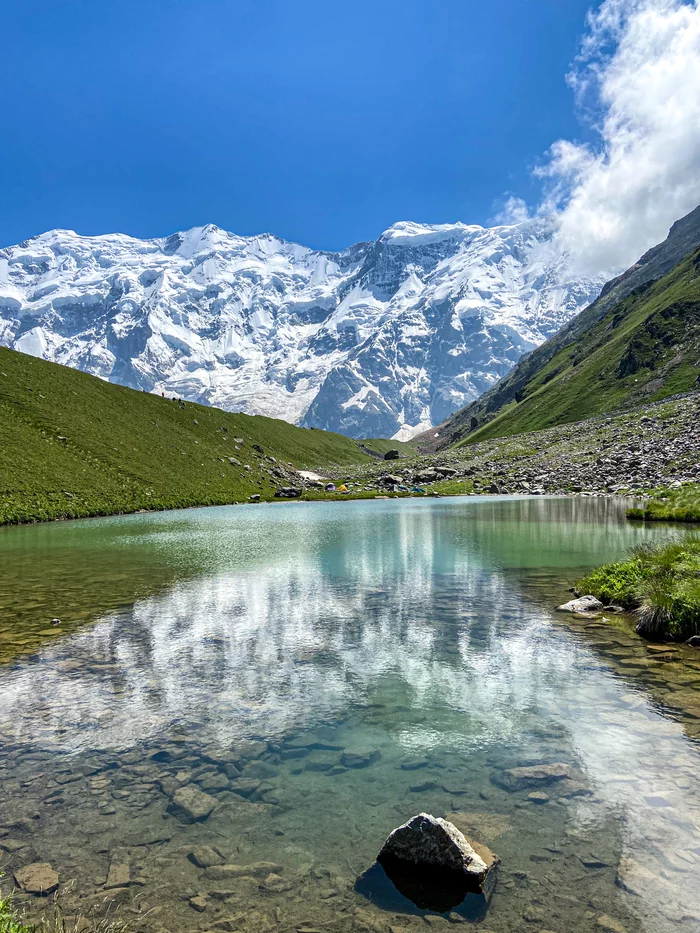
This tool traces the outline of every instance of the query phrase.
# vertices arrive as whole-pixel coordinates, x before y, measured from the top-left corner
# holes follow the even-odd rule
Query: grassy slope
[[[576,421],[687,391],[697,385],[700,356],[700,253],[699,249],[681,262],[667,276],[634,292],[609,311],[602,320],[576,341],[561,349],[526,385],[518,401],[505,405],[498,416],[460,442],[462,444],[537,430],[551,426]]]
[[[283,482],[264,472],[275,465],[264,459],[268,455],[297,468],[340,466],[368,461],[355,441],[338,434],[300,428],[273,419],[226,413],[214,408],[187,403],[184,409],[173,401],[111,384],[75,370],[0,348],[0,523],[127,512],[145,508],[165,508],[244,501],[255,492],[268,499]],[[252,449],[253,443],[262,446],[265,457]],[[236,457],[242,465],[232,465],[227,458]],[[245,445],[235,445],[235,437],[245,439]]]

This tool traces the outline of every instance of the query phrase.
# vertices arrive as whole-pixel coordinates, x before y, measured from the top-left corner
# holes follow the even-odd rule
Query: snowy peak
[[[491,228],[462,224],[426,225],[405,221],[396,223],[373,242],[358,244],[340,252],[321,252],[266,234],[244,238],[210,224],[149,241],[116,234],[85,238],[68,230],[54,230],[0,251],[0,343],[137,388],[359,436],[409,436],[438,423],[489,388],[525,354],[549,337],[596,297],[603,282],[570,277],[567,257],[554,252],[552,223],[542,219]]]

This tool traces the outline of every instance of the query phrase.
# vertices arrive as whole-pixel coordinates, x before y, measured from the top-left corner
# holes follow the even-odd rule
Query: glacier
[[[56,229],[0,251],[0,344],[138,389],[364,438],[381,436],[407,439],[430,428],[486,391],[527,353],[546,340],[599,295],[604,280],[573,276],[569,257],[555,250],[555,220],[541,217],[516,224],[487,227],[460,223],[439,225],[399,222],[376,239],[338,252],[317,251],[267,234],[243,238],[211,224],[147,241],[120,234],[89,237]]]

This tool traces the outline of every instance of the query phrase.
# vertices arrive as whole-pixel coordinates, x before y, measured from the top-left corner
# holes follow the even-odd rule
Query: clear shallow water
[[[592,931],[605,915],[629,931],[700,930],[700,812],[696,737],[700,732],[700,654],[683,648],[653,653],[625,625],[567,619],[551,611],[583,568],[623,556],[632,545],[670,532],[626,524],[621,504],[600,499],[469,499],[209,509],[4,530],[0,536],[0,646],[9,663],[0,669],[0,846],[10,871],[33,861],[50,861],[61,875],[60,899],[68,913],[102,908],[108,898],[143,930],[379,929],[425,927],[426,919],[400,900],[385,909],[353,890],[357,876],[369,868],[390,830],[421,810],[450,817],[473,838],[491,847],[502,859],[497,888],[480,928],[495,933],[517,930]],[[505,791],[497,781],[502,770],[535,762],[566,763],[573,779],[544,789],[550,802],[537,804],[523,791]],[[216,800],[216,810],[202,823],[187,824],[169,806],[177,787],[194,784]],[[187,856],[195,843],[217,847],[227,862],[246,868],[232,874],[195,866]],[[130,865],[130,886],[103,889],[110,864]],[[45,625],[54,614],[64,619],[60,636]],[[42,903],[27,897],[26,908],[35,913]],[[201,913],[188,899],[202,895]]]

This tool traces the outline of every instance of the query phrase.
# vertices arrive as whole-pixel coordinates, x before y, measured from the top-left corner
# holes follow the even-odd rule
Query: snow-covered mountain
[[[362,437],[389,436],[408,437],[438,423],[486,390],[513,367],[520,357],[547,339],[597,296],[603,281],[571,277],[567,257],[554,252],[552,222],[540,219],[511,226],[425,225],[398,222],[374,242],[360,243],[338,253],[315,251],[268,234],[243,238],[211,225],[147,241],[116,234],[89,238],[58,229],[0,251],[0,343],[132,387]]]

